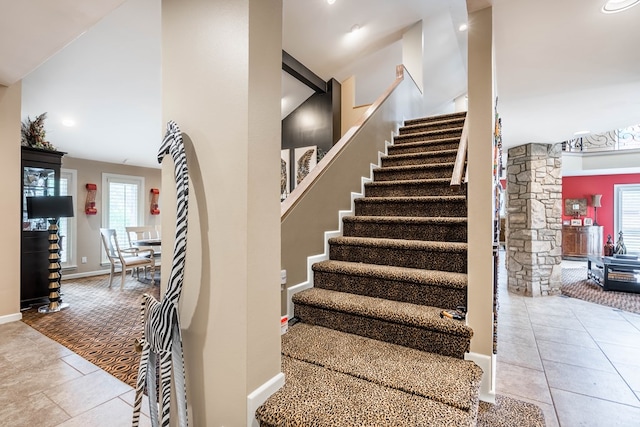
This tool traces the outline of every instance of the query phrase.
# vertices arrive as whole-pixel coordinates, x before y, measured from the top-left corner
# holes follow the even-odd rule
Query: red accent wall
[[[594,210],[591,197],[594,194],[602,194],[601,207],[597,209],[597,222],[604,227],[603,232],[604,244],[608,234],[612,234],[612,241],[615,243],[617,239],[614,233],[614,184],[640,184],[640,174],[622,174],[620,175],[609,175],[577,176],[563,177],[562,185],[563,209],[563,220],[572,218],[564,215],[564,200],[568,198],[587,198],[587,217],[594,219]]]

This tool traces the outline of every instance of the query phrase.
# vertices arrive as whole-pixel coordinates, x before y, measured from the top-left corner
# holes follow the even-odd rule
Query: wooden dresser
[[[563,226],[562,233],[562,256],[569,258],[586,258],[589,256],[603,256],[603,226]]]

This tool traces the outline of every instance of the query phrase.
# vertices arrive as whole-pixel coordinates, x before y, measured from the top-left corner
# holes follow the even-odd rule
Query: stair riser
[[[363,277],[336,273],[315,271],[314,276],[314,287],[337,291],[416,304],[438,307],[445,309],[454,309],[459,306],[466,306],[466,289],[445,288],[437,286],[432,286],[372,277]]]
[[[371,202],[366,199],[357,199],[355,202],[355,212],[356,216],[397,216],[420,217],[467,217],[467,211],[465,200],[446,201],[396,202],[389,201],[381,202]]]
[[[424,141],[429,141],[447,138],[455,138],[459,139],[461,136],[461,130],[457,128],[452,129],[445,129],[423,134],[424,133],[414,133],[406,135],[399,135],[394,138],[394,145],[400,145],[404,143]]]
[[[396,248],[380,247],[358,246],[335,244],[330,244],[330,259],[339,261],[358,262],[372,264],[445,271],[463,273],[467,273],[467,252],[448,252],[419,250],[407,248]]]
[[[343,235],[349,237],[366,237],[375,238],[406,239],[428,241],[467,242],[467,228],[466,224],[431,224],[391,223],[351,222],[343,222]]]
[[[410,145],[406,144],[392,145],[388,147],[388,155],[404,154],[408,154],[423,153],[433,151],[448,150],[453,149],[457,149],[460,141],[434,141],[432,142],[426,142],[422,144]]]
[[[426,132],[434,130],[439,130],[446,129],[452,127],[462,127],[464,124],[464,119],[459,119],[457,120],[452,120],[444,122],[437,122],[417,124],[406,126],[399,129],[399,135],[405,135],[410,134],[418,132]]]
[[[420,165],[440,163],[453,162],[456,160],[457,152],[452,153],[448,153],[433,155],[428,155],[414,156],[406,158],[383,157],[381,163],[382,167],[391,166],[397,166]]]
[[[407,180],[423,179],[446,178],[451,178],[453,170],[450,164],[443,167],[421,168],[402,170],[390,170],[385,168],[381,168],[374,170],[374,181],[384,181]]]
[[[461,113],[454,113],[442,115],[419,118],[406,120],[404,123],[404,126],[409,126],[419,124],[423,124],[441,121],[447,120],[451,120],[464,119],[466,116],[466,112]]]
[[[421,196],[445,196],[464,195],[464,192],[451,186],[448,180],[446,183],[412,184],[399,183],[394,185],[373,185],[365,184],[365,197],[398,197]]]
[[[343,313],[296,303],[294,313],[303,322],[326,327],[341,331],[384,341],[420,350],[458,358],[464,358],[464,354],[469,348],[469,339],[444,333],[415,327],[397,324],[377,319],[368,318],[348,313]]]

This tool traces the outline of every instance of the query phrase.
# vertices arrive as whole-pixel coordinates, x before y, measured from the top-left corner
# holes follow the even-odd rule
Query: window
[[[60,254],[60,263],[62,268],[77,267],[76,254],[76,220],[74,216],[69,218],[59,218]],[[74,203],[74,215],[78,216],[77,207],[77,195],[76,193],[77,171],[62,168],[60,178],[60,195],[69,195],[73,197]]]
[[[111,174],[103,173],[102,180],[102,188],[104,189],[102,194],[103,218],[103,227],[115,229],[117,234],[119,243],[124,247],[128,246],[128,241],[126,235],[125,227],[130,226],[137,226],[143,224],[144,184],[144,177]],[[106,256],[103,253],[103,262],[107,262]]]
[[[623,238],[628,253],[640,254],[640,184],[623,184],[614,186],[615,196],[615,233],[614,242],[618,241],[618,233],[622,230]]]

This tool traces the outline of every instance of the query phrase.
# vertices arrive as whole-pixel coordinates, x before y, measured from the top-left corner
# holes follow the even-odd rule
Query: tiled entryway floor
[[[522,297],[507,292],[506,271],[500,270],[498,341],[496,392],[536,404],[544,409],[547,427],[560,426],[565,427],[582,426],[607,427],[640,426],[640,315],[622,311],[572,298],[560,296],[534,298]],[[563,261],[563,266],[575,267],[576,263]]]
[[[496,392],[537,404],[544,410],[548,427],[598,426],[640,426],[640,315],[561,296],[529,298],[509,294],[506,289],[506,271],[500,271],[498,350]],[[0,425],[17,427],[37,425],[41,427],[60,426],[124,427],[130,425],[134,391],[128,386],[21,322],[0,325]],[[140,425],[150,426],[148,417],[144,415]],[[145,401],[143,413],[148,414],[148,405]]]
[[[67,427],[115,427],[131,425],[132,409],[135,392],[131,387],[93,365],[61,345],[38,332],[22,322],[18,321],[0,325],[0,425],[11,427],[35,426],[44,427],[56,426]],[[148,402],[145,400],[140,426],[151,426],[148,416]]]

